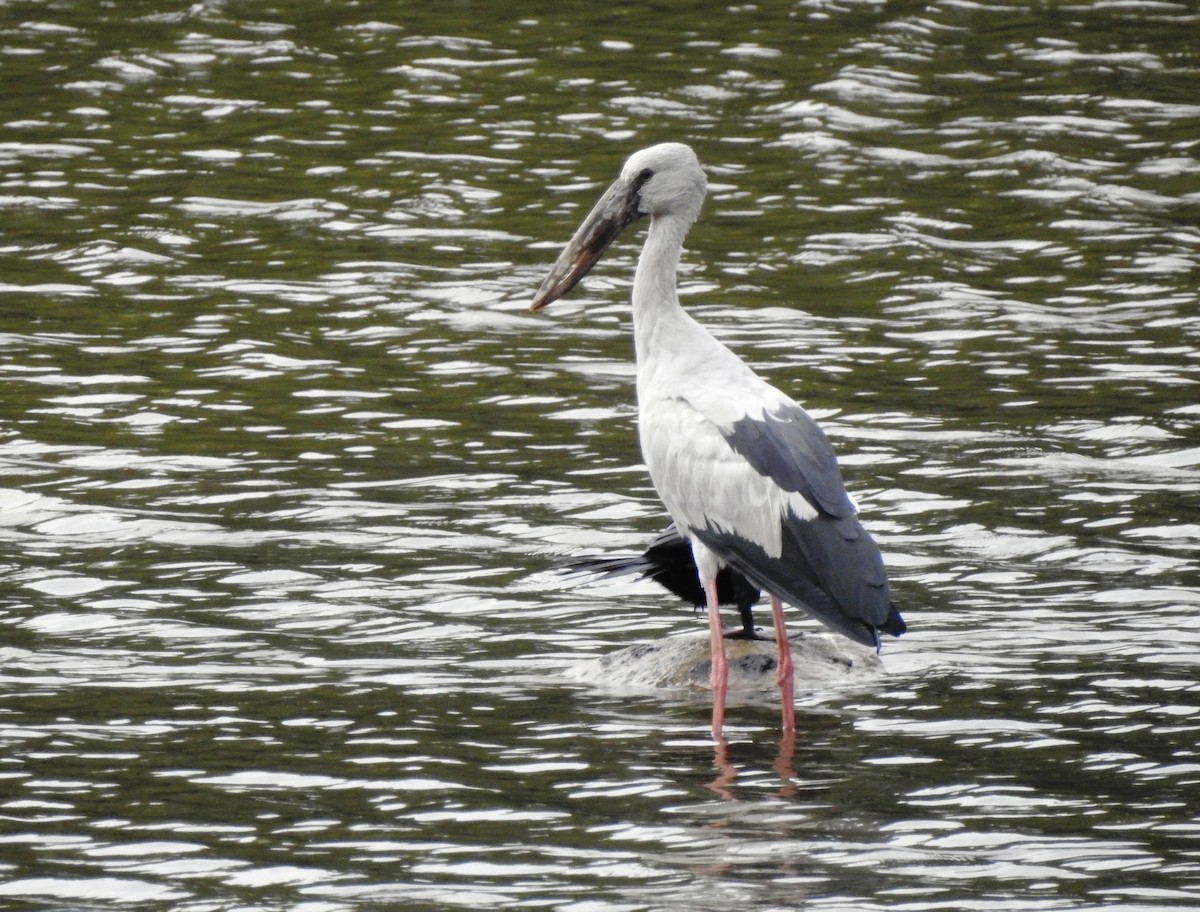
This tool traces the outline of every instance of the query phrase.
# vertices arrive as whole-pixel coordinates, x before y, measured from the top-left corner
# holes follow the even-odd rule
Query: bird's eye
[[[649,168],[645,168],[636,176],[634,183],[634,189],[639,191],[652,176],[655,173]]]

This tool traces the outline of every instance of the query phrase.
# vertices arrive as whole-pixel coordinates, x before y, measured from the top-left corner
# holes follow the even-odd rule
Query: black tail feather
[[[568,571],[594,573],[607,577],[634,575],[654,581],[682,600],[698,608],[704,608],[707,603],[694,560],[690,543],[680,535],[672,522],[653,540],[641,555],[607,556],[571,560],[563,565]],[[761,598],[761,592],[736,570],[725,566],[717,576],[717,593],[720,604],[737,606],[744,626],[749,632],[753,630],[752,606]]]

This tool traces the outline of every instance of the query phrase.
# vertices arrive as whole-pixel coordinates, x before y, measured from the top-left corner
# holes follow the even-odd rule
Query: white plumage
[[[578,230],[535,295],[534,310],[565,294],[587,273],[624,227],[643,215],[652,219],[637,267],[632,296],[641,449],[655,487],[680,532],[689,539],[708,602],[713,652],[713,734],[720,735],[724,713],[725,663],[714,577],[723,565],[732,565],[772,597],[785,728],[793,727],[791,654],[786,642],[781,600],[785,599],[859,642],[878,645],[878,630],[899,635],[905,624],[891,602],[879,550],[859,523],[826,437],[798,404],[763,380],[679,306],[675,276],[685,235],[697,217],[707,188],[703,171],[690,147],[672,142],[636,152]]]

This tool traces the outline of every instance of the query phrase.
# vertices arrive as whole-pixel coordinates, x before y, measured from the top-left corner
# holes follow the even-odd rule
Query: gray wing
[[[724,436],[729,446],[758,473],[786,491],[798,493],[812,508],[811,514],[801,516],[791,508],[780,515],[782,547],[777,557],[732,530],[709,527],[692,531],[702,542],[724,560],[739,567],[754,583],[807,610],[831,627],[866,645],[879,645],[875,629],[888,626],[893,609],[880,550],[856,517],[856,508],[845,489],[833,451],[823,431],[803,409],[791,403],[775,411],[740,418]]]
[[[733,423],[731,430],[724,435],[730,447],[744,458],[759,474],[769,477],[784,490],[799,493],[815,508],[831,516],[845,518],[855,516],[856,510],[845,489],[833,450],[825,434],[812,418],[798,405],[790,404],[773,412],[764,412],[758,417],[746,416]]]

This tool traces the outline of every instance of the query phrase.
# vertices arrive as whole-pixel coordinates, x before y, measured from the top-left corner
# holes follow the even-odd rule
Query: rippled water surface
[[[1200,432],[1200,43],[1200,15],[1190,3],[776,2],[639,7],[551,4],[13,2],[0,3],[0,566],[0,901],[10,909],[304,910],[530,908],[594,912],[691,909],[1047,910],[1200,908]],[[629,151],[665,139],[691,142],[709,169],[710,196],[686,252],[681,294],[693,314],[823,421],[888,565],[911,632],[885,646],[882,675],[802,696],[795,744],[782,737],[773,695],[731,706],[728,747],[713,747],[704,692],[623,690],[566,675],[582,661],[652,638],[703,631],[703,620],[648,584],[562,577],[556,560],[642,545],[664,521],[636,449],[627,297],[639,234],[630,232],[576,294],[535,316],[526,307],[545,269]]]

